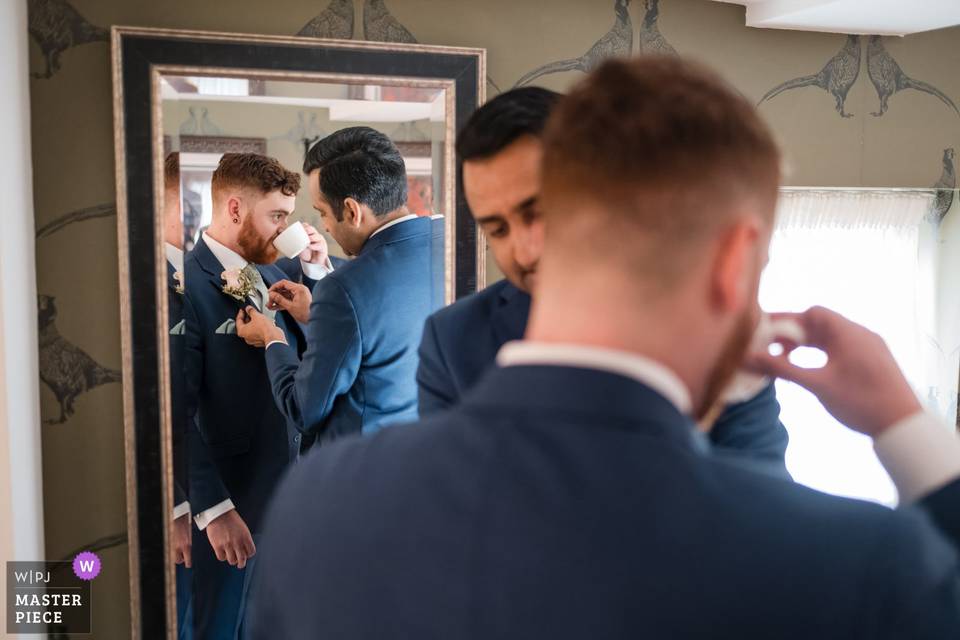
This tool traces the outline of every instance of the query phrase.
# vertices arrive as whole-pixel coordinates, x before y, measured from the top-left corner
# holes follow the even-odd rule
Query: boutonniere
[[[222,272],[221,277],[226,283],[222,289],[223,292],[239,301],[243,301],[255,290],[254,277],[251,271],[255,268],[248,264],[242,269],[232,269]]]
[[[174,271],[173,277],[177,283],[175,289],[176,293],[183,295],[185,290],[184,285],[184,275],[182,271]]]

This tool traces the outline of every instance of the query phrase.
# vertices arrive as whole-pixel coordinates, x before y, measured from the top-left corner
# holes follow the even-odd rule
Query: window
[[[768,311],[802,311],[816,304],[828,307],[878,332],[886,341],[921,400],[945,416],[955,407],[958,359],[937,318],[941,303],[953,294],[937,291],[939,231],[928,215],[934,198],[929,192],[856,190],[850,191],[796,189],[782,192],[776,229],[771,243],[770,260],[761,282],[760,305]],[[893,505],[897,499],[895,489],[873,453],[871,440],[838,425],[811,394],[793,383],[777,381],[777,394],[782,407],[781,418],[791,435],[786,464],[796,481],[827,492],[862,498]],[[808,349],[796,352],[794,361],[803,366],[816,366],[823,361],[823,353]]]

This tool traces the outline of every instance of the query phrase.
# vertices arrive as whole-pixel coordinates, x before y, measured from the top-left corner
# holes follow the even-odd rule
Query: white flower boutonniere
[[[226,283],[221,290],[242,303],[255,289],[253,274],[250,273],[254,267],[248,265],[241,269],[233,269],[222,272],[221,277]]]
[[[183,295],[185,290],[184,285],[184,275],[182,271],[177,271],[173,273],[173,277],[177,283],[175,289],[176,293]]]

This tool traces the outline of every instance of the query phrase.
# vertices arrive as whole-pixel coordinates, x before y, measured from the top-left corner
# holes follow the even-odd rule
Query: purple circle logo
[[[98,576],[101,570],[101,562],[98,556],[94,552],[85,551],[78,554],[74,559],[72,565],[74,574],[80,579],[88,581],[92,580]]]

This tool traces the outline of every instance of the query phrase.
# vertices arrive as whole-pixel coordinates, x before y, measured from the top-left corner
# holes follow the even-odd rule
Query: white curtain
[[[932,193],[911,191],[825,190],[794,189],[782,191],[776,229],[771,244],[770,261],[762,279],[760,303],[766,311],[802,311],[814,305],[827,306],[883,335],[918,395],[934,405],[945,397],[939,375],[942,356],[937,333],[937,227],[928,217],[933,200]],[[779,381],[777,389],[782,408],[781,417],[791,436],[786,464],[797,481],[830,493],[853,496],[890,504],[897,502],[895,489],[873,453],[871,441],[838,425],[812,395],[796,385]],[[819,366],[824,354],[810,349],[798,351],[793,360],[803,366]],[[952,384],[956,388],[956,363]]]

